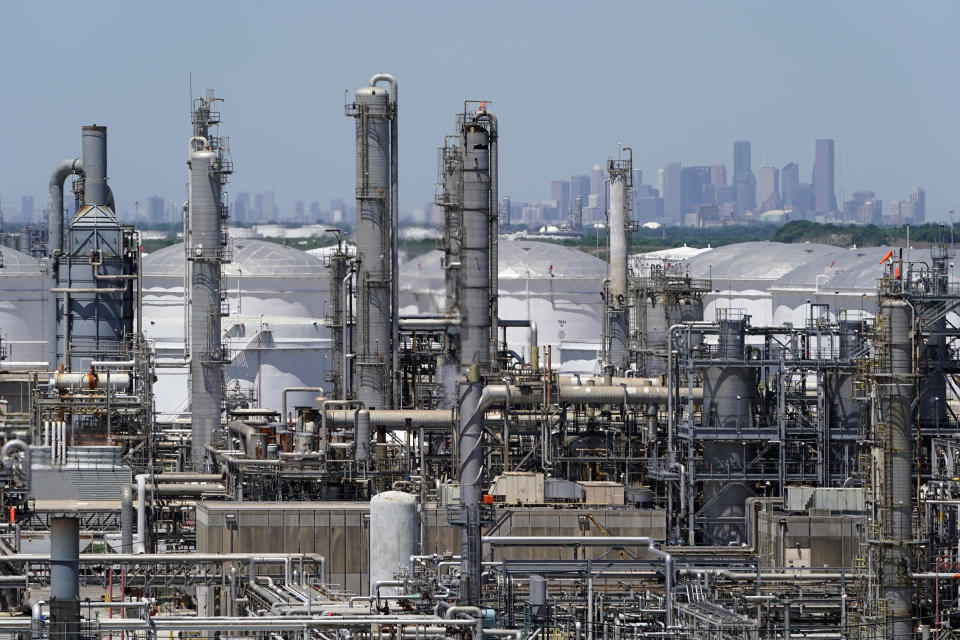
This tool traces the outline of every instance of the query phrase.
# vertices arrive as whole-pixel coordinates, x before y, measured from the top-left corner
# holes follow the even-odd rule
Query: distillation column
[[[356,119],[356,239],[357,246],[356,299],[357,316],[353,363],[354,369],[353,384],[357,398],[368,409],[388,409],[393,407],[394,309],[392,304],[394,272],[393,223],[397,214],[393,209],[396,168],[391,169],[395,148],[396,102],[385,89],[375,86],[371,84],[356,91],[354,103],[346,112]],[[374,76],[374,82],[388,76]]]
[[[462,240],[460,249],[459,302],[460,324],[460,369],[467,377],[460,385],[460,427],[459,438],[462,541],[461,548],[461,603],[474,606],[480,602],[482,555],[480,512],[483,459],[482,443],[483,413],[480,403],[483,388],[481,373],[489,370],[491,363],[491,317],[495,306],[491,302],[491,214],[492,180],[490,143],[496,132],[496,118],[482,110],[472,117],[464,113],[462,125]]]
[[[884,347],[889,365],[889,380],[880,379],[878,387],[882,422],[886,425],[881,439],[882,453],[882,464],[877,466],[885,476],[873,485],[881,488],[880,507],[882,516],[883,560],[880,568],[883,591],[892,619],[892,627],[887,637],[903,640],[913,637],[913,590],[910,574],[910,542],[913,538],[912,520],[914,483],[913,478],[913,456],[911,411],[915,394],[912,332],[913,324],[913,310],[907,301],[896,298],[888,298],[881,301],[879,313],[885,326],[884,330],[889,341]]]
[[[190,272],[190,355],[192,454],[193,465],[196,470],[202,469],[207,446],[220,426],[222,394],[222,365],[224,360],[221,342],[221,278],[222,236],[220,206],[222,193],[220,177],[216,172],[219,157],[217,152],[211,150],[204,138],[193,138],[188,163],[190,169],[188,205],[189,234],[186,251]],[[199,142],[203,148],[193,148]]]

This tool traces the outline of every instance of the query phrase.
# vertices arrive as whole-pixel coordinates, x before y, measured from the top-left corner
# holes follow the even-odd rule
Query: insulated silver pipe
[[[57,269],[53,267],[63,249],[64,233],[63,183],[70,175],[83,174],[81,158],[63,160],[51,174],[48,187],[48,254],[51,264],[47,270],[46,282],[48,291],[46,315],[49,333],[48,361],[50,369],[56,369],[59,360],[57,330],[59,319],[59,313],[57,309],[58,296],[52,291],[57,285]]]
[[[485,392],[479,374],[479,367],[475,365],[470,369],[468,381],[460,383],[459,424],[459,436],[458,440],[460,496],[462,507],[460,519],[463,526],[461,540],[461,563],[460,602],[470,606],[479,605],[481,599],[482,547],[480,539],[480,519],[481,483],[483,472],[483,451],[482,446],[483,420],[482,399]]]
[[[498,121],[495,115],[484,107],[478,114],[478,119],[485,119],[489,121],[489,138],[490,142],[489,167],[490,191],[489,226],[489,247],[490,331],[491,359],[495,361],[498,335],[498,293],[499,289],[498,280],[499,271],[498,258],[499,225],[498,166]]]
[[[595,405],[634,406],[650,404],[665,404],[670,397],[669,388],[660,386],[615,386],[559,385],[557,396],[558,402],[574,405]],[[369,410],[371,426],[400,430],[408,426],[415,427],[420,426],[441,428],[451,426],[454,413],[445,409],[428,410]],[[509,406],[524,407],[535,406],[543,402],[542,394],[534,393],[517,386],[497,385],[488,385],[483,388],[478,410],[482,412],[494,406]],[[354,423],[356,410],[325,410],[326,424],[339,427],[351,427]],[[696,402],[702,399],[702,388],[696,386],[693,391],[693,398]],[[685,399],[688,395],[686,390],[680,390],[681,398]]]

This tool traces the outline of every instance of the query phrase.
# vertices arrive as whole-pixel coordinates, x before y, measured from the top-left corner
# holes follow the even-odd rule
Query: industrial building
[[[0,505],[9,519],[0,529],[0,636],[19,639],[142,638],[374,639],[712,639],[956,637],[960,551],[957,312],[960,299],[947,238],[925,249],[748,243],[704,250],[685,249],[631,256],[633,153],[626,146],[609,157],[602,191],[610,230],[606,262],[558,245],[507,239],[499,234],[499,116],[488,101],[458,101],[450,131],[438,131],[436,203],[443,211],[444,232],[435,252],[401,263],[398,248],[399,103],[397,78],[378,73],[357,90],[344,109],[354,135],[357,203],[353,236],[315,254],[228,234],[227,183],[235,168],[214,92],[194,99],[184,138],[187,189],[182,242],[144,257],[138,231],[117,218],[107,167],[107,128],[82,126],[79,157],[51,162],[48,255],[40,261],[4,247],[0,281],[0,394],[5,441],[0,451]],[[67,180],[77,199],[74,211],[62,206]]]

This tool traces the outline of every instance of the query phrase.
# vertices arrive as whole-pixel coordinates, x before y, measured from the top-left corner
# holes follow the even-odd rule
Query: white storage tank
[[[395,575],[403,568],[411,569],[411,556],[417,553],[418,528],[417,523],[417,501],[412,495],[397,491],[386,491],[373,496],[370,502],[370,535],[369,556],[370,578],[370,595],[376,595],[374,588],[377,582],[393,580]],[[380,595],[396,595],[399,589],[385,587],[380,589]]]
[[[600,348],[603,311],[601,294],[603,281],[607,276],[607,263],[582,251],[552,243],[516,240],[501,236],[498,250],[499,294],[499,315],[501,319],[518,320],[532,319],[538,326],[538,342],[541,347],[552,345],[553,367],[567,373],[594,373],[597,369],[597,361]],[[399,287],[401,315],[434,314],[443,313],[445,309],[445,285],[441,251],[431,251],[401,265]],[[506,331],[509,347],[527,359],[529,355],[529,335],[527,329],[516,328]],[[546,366],[546,359],[542,356],[541,364]]]
[[[329,309],[327,272],[321,260],[297,249],[261,240],[239,239],[232,243],[232,261],[224,266],[225,310],[229,313],[222,321],[223,341],[231,360],[224,370],[228,392],[237,389],[255,398],[262,407],[281,409],[283,388],[297,386],[324,386],[331,359],[330,331],[324,326],[324,318]],[[184,355],[184,244],[175,244],[144,257],[144,332],[156,344],[158,359],[179,359]],[[155,386],[157,410],[164,417],[176,416],[188,409],[188,385],[186,369],[158,369],[159,379]],[[315,392],[292,392],[288,398],[288,406],[310,405]]]
[[[47,327],[50,314],[44,312],[47,303],[43,273],[47,267],[37,259],[9,247],[0,246],[3,266],[0,270],[0,332],[5,349],[7,363],[45,363],[31,368],[45,369],[48,357],[47,338],[55,333],[55,327]]]

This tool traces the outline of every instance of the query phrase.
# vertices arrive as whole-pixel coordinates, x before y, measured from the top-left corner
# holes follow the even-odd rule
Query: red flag
[[[835,264],[835,261],[836,260],[832,261],[830,267],[828,268],[833,268]]]

